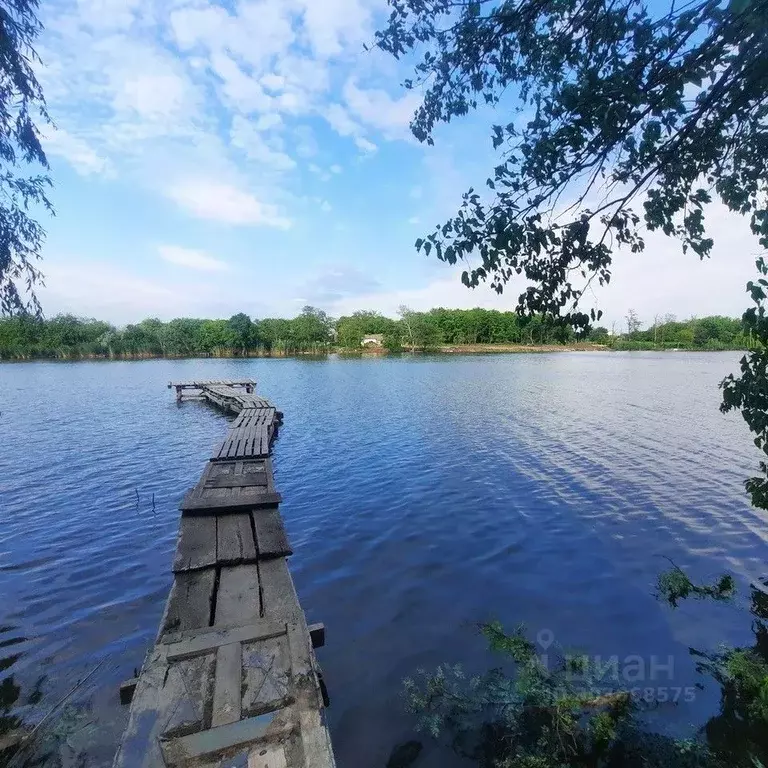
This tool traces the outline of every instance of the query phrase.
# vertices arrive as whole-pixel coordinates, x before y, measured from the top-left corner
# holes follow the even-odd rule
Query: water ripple
[[[394,742],[413,737],[398,700],[401,679],[419,667],[456,660],[480,667],[487,662],[474,624],[488,617],[552,630],[560,642],[606,654],[674,654],[677,686],[698,681],[686,648],[746,639],[749,624],[740,614],[700,605],[671,615],[650,595],[656,575],[670,558],[706,579],[728,566],[741,582],[763,575],[768,546],[766,516],[747,505],[742,484],[756,466],[757,455],[739,418],[719,414],[717,382],[737,365],[737,354],[583,354],[340,360],[278,360],[4,365],[0,369],[0,595],[0,680],[12,676],[25,697],[42,675],[45,698],[57,698],[101,657],[111,660],[88,695],[100,737],[89,751],[91,765],[106,764],[126,717],[117,704],[117,687],[140,663],[153,639],[168,589],[180,500],[225,430],[227,418],[197,402],[178,406],[164,386],[170,379],[249,377],[286,413],[286,422],[275,448],[275,472],[293,548],[292,571],[309,618],[326,622],[329,642],[320,655],[333,700],[330,719],[340,768],[383,768]],[[680,723],[700,722],[716,701],[711,691],[679,712]],[[423,766],[450,766],[451,756],[428,749]]]

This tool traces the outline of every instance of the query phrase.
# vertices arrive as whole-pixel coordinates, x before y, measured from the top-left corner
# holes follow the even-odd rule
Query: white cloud
[[[53,132],[45,139],[44,144],[45,149],[48,154],[61,157],[68,161],[79,174],[85,176],[92,175],[110,175],[113,169],[110,161],[97,153],[84,139],[74,136],[60,129]]]
[[[222,90],[227,101],[232,107],[246,114],[271,110],[276,107],[275,99],[264,91],[258,80],[245,73],[234,59],[225,53],[216,52],[211,55],[210,63],[212,69],[221,81]]]
[[[606,314],[601,324],[610,328],[613,321],[620,328],[628,308],[634,308],[645,325],[651,325],[655,314],[674,313],[679,319],[716,314],[739,317],[750,304],[745,288],[746,282],[756,277],[755,258],[760,251],[757,241],[750,232],[745,218],[729,212],[722,205],[712,205],[707,212],[707,232],[715,240],[711,257],[702,261],[693,252],[683,253],[680,242],[657,232],[645,234],[646,248],[642,254],[633,254],[627,251],[615,251],[611,283],[606,287],[595,287],[593,295],[584,298]]]
[[[321,204],[320,205],[320,209],[324,212],[329,212],[332,210],[332,206],[327,200],[323,200]]]
[[[103,30],[112,30],[129,28],[135,20],[135,15],[143,0],[78,0],[78,6],[83,22],[94,29]]]
[[[295,35],[293,28],[290,3],[284,3],[273,0],[265,0],[261,2],[239,2],[235,8],[235,13],[230,13],[220,6],[209,4],[196,8],[188,7],[175,10],[170,14],[170,22],[177,44],[184,50],[204,49],[213,54],[228,51],[251,66],[262,67],[270,62],[271,58],[287,50],[294,41]]]
[[[311,173],[319,177],[321,181],[327,182],[332,178],[332,174],[319,166],[315,163],[311,163],[306,167]]]
[[[343,170],[341,166],[337,164],[334,164],[330,166],[329,170],[334,174],[341,174]]]
[[[263,86],[264,87],[269,90],[279,92],[285,87],[286,81],[283,76],[272,73],[268,73],[262,77],[260,81]]]
[[[180,76],[172,71],[158,74],[142,73],[126,79],[115,99],[115,105],[117,109],[133,109],[142,116],[150,118],[155,117],[171,117],[182,112],[188,97],[188,89],[187,82]]]
[[[172,264],[194,270],[208,272],[214,272],[225,271],[229,269],[228,265],[224,262],[214,258],[201,251],[185,248],[180,246],[168,245],[162,245],[158,247],[158,253],[162,259]]]
[[[343,91],[347,106],[350,112],[365,124],[380,131],[389,139],[406,138],[410,136],[408,126],[421,99],[419,94],[409,90],[401,98],[393,98],[386,91],[374,88],[370,89],[364,89],[359,87],[355,78],[349,78],[345,84]]]
[[[312,129],[307,125],[303,125],[296,128],[294,133],[296,141],[296,153],[301,157],[307,158],[316,156],[319,152],[319,148]]]
[[[280,213],[276,205],[261,203],[251,194],[229,184],[221,182],[202,179],[191,179],[171,185],[166,191],[167,195],[182,208],[196,217],[236,225],[268,226],[283,229],[290,229],[291,221]]]
[[[284,309],[271,304],[271,296],[254,294],[250,280],[232,281],[229,272],[169,271],[167,275],[146,278],[138,273],[134,265],[112,265],[99,260],[86,260],[74,255],[51,254],[45,264],[46,286],[39,292],[48,317],[60,312],[68,312],[81,316],[96,317],[120,324],[133,323],[148,317],[158,317],[164,320],[185,316],[210,317],[228,317],[244,309],[257,316],[274,316]]]
[[[355,137],[354,140],[357,147],[362,151],[369,154],[377,151],[378,148],[376,144],[363,137]]]
[[[261,131],[267,131],[281,126],[283,122],[282,117],[277,113],[268,113],[260,116],[253,125],[256,130]]]
[[[323,111],[323,116],[328,123],[340,136],[351,137],[358,148],[365,153],[371,153],[377,151],[377,145],[371,141],[364,135],[366,131],[363,126],[352,118],[346,108],[337,103],[332,103]]]
[[[62,265],[49,261],[46,265],[46,286],[40,290],[39,294],[49,316],[61,312],[70,312],[80,315],[104,318],[114,322],[139,320],[144,317],[156,316],[159,309],[167,310],[179,304],[184,292],[182,287],[167,287],[118,267],[98,261],[85,262],[67,258]]]
[[[323,115],[331,127],[341,136],[356,136],[361,134],[363,130],[361,125],[352,119],[346,109],[337,102],[328,106]]]
[[[743,217],[728,213],[723,206],[713,206],[709,218],[709,231],[716,242],[711,258],[701,261],[694,253],[683,254],[679,242],[658,233],[646,234],[646,251],[640,255],[618,250],[614,255],[613,277],[609,286],[596,286],[586,294],[582,303],[584,309],[597,308],[605,312],[600,324],[610,328],[615,323],[617,329],[623,327],[625,314],[629,308],[634,308],[645,325],[651,325],[655,314],[674,313],[679,319],[718,314],[738,318],[751,303],[744,289],[747,281],[755,278],[754,259],[760,250]],[[446,267],[441,275],[422,286],[374,292],[338,300],[328,310],[332,315],[339,316],[363,308],[369,308],[394,316],[399,305],[404,304],[416,310],[427,310],[434,307],[470,308],[477,307],[513,311],[527,284],[522,277],[509,282],[500,296],[485,283],[471,290],[461,283],[462,266]]]
[[[420,224],[421,219],[417,216],[413,216],[408,219],[408,223],[412,225],[415,225]]]
[[[372,37],[372,11],[374,7],[387,8],[383,2],[375,3],[358,0],[299,0],[299,4],[303,9],[305,33],[314,52],[321,57],[328,57],[341,54],[346,48],[361,53],[363,44]]]
[[[271,135],[271,141],[249,121],[239,116],[234,117],[230,133],[232,145],[243,150],[247,157],[263,168],[280,172],[294,169],[297,163],[282,150],[282,139],[276,135]]]

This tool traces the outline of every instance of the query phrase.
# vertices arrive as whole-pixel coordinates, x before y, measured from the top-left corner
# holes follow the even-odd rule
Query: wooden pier
[[[335,762],[322,711],[328,699],[313,650],[324,643],[323,625],[308,626],[286,564],[290,549],[279,510],[280,494],[276,491],[270,457],[270,448],[283,417],[268,401],[254,394],[255,382],[250,381],[200,381],[168,385],[176,390],[177,398],[201,397],[237,416],[223,442],[215,448],[199,482],[183,499],[177,548],[173,564],[174,580],[156,640],[135,683],[128,725],[114,761],[114,768],[194,766],[204,768],[333,768]],[[121,688],[121,697],[130,698],[133,682]]]

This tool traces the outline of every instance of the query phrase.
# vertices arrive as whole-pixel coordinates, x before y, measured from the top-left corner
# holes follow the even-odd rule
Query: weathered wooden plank
[[[176,574],[167,604],[163,628],[163,632],[178,631],[207,627],[210,623],[212,602],[214,593],[215,573],[214,567],[202,570],[185,572]]]
[[[206,702],[210,701],[214,679],[215,654],[211,653],[191,658],[185,659],[169,664],[162,689],[157,700],[159,708],[168,715],[163,724],[163,734],[177,733],[205,727],[206,709]]]
[[[223,475],[209,478],[206,482],[206,488],[235,488],[242,487],[267,486],[268,480],[265,473],[251,473],[239,475]]]
[[[206,730],[168,741],[162,742],[163,754],[167,764],[172,766],[186,764],[187,761],[214,755],[256,742],[277,742],[287,737],[294,727],[286,712],[279,711],[268,713],[234,723]]]
[[[268,409],[244,409],[239,415],[225,438],[216,448],[214,452],[214,459],[218,460],[257,457],[267,457],[269,453],[269,445],[274,434],[275,414],[275,408]]]
[[[242,645],[238,642],[218,647],[216,656],[215,679],[211,723],[212,727],[224,725],[240,720],[241,714],[241,691],[243,683],[243,660]]]
[[[283,500],[280,493],[257,493],[252,489],[239,487],[231,489],[210,489],[214,491],[232,491],[228,496],[214,497],[210,494],[185,499],[182,511],[185,515],[214,514],[236,512],[279,504]],[[240,492],[253,491],[249,493]]]
[[[245,714],[250,716],[273,710],[288,705],[290,697],[291,669],[287,634],[271,638],[242,644],[242,668],[243,674],[242,697],[242,709]]]
[[[206,724],[206,702],[210,701],[212,693],[214,662],[214,653],[168,664],[161,650],[156,649],[148,658],[142,670],[133,699],[127,728],[113,765],[117,768],[157,768],[164,765],[163,758],[160,748],[161,739],[203,728]]]
[[[320,713],[317,709],[311,708],[301,712],[300,716],[301,736],[304,754],[304,768],[327,768],[335,764],[327,728],[324,725]]]
[[[259,570],[256,564],[249,565],[225,566],[221,568],[214,621],[214,626],[233,626],[252,623],[261,617],[261,608]]]
[[[190,571],[216,565],[216,550],[217,532],[216,519],[212,517],[206,517],[190,518],[181,516],[176,554],[173,565],[173,572]]]
[[[163,729],[161,718],[163,714],[158,708],[158,699],[155,693],[163,688],[167,666],[161,653],[155,650],[148,656],[142,669],[132,703],[127,725],[113,762],[113,768],[152,768],[163,764],[158,739]]]
[[[292,621],[299,620],[304,621],[292,579],[288,571],[285,558],[276,558],[259,562],[259,571],[262,595],[262,610],[264,618],[280,621]]]
[[[255,562],[257,558],[256,544],[254,540],[250,513],[236,513],[219,517],[217,525],[217,560],[220,565],[234,565],[246,562]]]
[[[305,690],[310,691],[314,701],[318,701],[319,691],[319,685],[315,673],[311,641],[304,617],[302,616],[287,624],[287,634],[292,673],[295,677],[303,679],[305,683],[311,680],[313,684],[305,686]]]
[[[231,462],[209,462],[200,481],[183,499],[181,509],[184,513],[230,511],[262,507],[279,503],[282,498],[275,490],[271,463],[271,459],[239,459]],[[242,477],[245,484],[227,487],[215,487],[211,484],[219,477]],[[252,480],[251,476],[266,477],[266,485],[248,485]]]
[[[325,625],[321,621],[308,626],[311,642],[313,649],[322,648],[325,644]]]
[[[267,559],[275,557],[284,557],[292,554],[292,550],[288,541],[281,515],[277,507],[270,507],[252,512],[254,523],[259,559]]]
[[[237,381],[227,380],[198,380],[190,382],[170,382],[167,388],[180,388],[184,389],[188,388],[199,389],[203,387],[216,387],[220,386],[239,387],[255,387],[257,384],[256,380],[246,379]]]
[[[167,650],[167,659],[172,660],[197,655],[211,651],[222,645],[265,639],[284,634],[286,630],[286,623],[260,619],[252,623],[228,629],[221,629],[212,627],[207,629],[182,632],[166,635],[163,639],[163,645]]]
[[[254,749],[250,751],[248,758],[248,764],[247,768],[287,768],[286,756],[283,746],[279,745],[275,745],[262,749]]]

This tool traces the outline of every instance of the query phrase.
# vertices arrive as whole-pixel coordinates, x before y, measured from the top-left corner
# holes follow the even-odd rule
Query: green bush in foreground
[[[456,752],[485,768],[759,768],[768,762],[768,597],[761,586],[753,586],[751,608],[756,644],[751,648],[724,648],[712,653],[690,649],[700,670],[721,686],[720,710],[693,739],[681,740],[647,731],[641,717],[644,704],[621,686],[617,678],[607,681],[604,672],[586,656],[554,655],[539,657],[535,643],[527,638],[522,627],[508,634],[499,622],[484,623],[480,628],[492,651],[502,655],[503,665],[468,679],[459,666],[441,665],[431,674],[420,669],[416,678],[403,681],[407,710],[417,716],[417,728],[447,741]],[[690,597],[729,600],[734,594],[733,578],[725,575],[711,585],[695,585],[682,570],[676,567],[659,577],[656,595],[675,608],[681,600]]]

